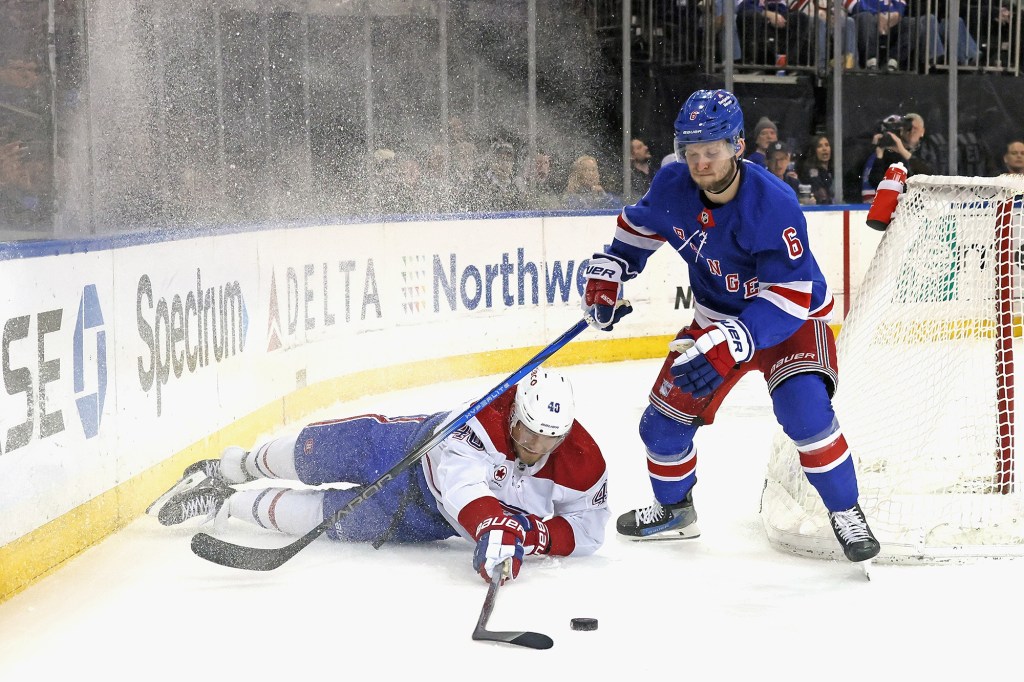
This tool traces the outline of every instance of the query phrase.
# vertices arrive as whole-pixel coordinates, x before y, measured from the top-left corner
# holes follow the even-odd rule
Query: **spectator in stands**
[[[432,212],[437,209],[433,206],[435,197],[425,190],[427,186],[423,181],[420,163],[417,159],[410,157],[398,158],[396,170],[396,182],[394,188],[393,206],[396,213],[409,214]]]
[[[895,70],[900,67],[896,58],[899,52],[899,44],[902,39],[900,24],[906,11],[905,0],[852,0],[847,7],[854,19],[857,30],[858,42],[858,51],[865,61],[863,66],[870,70],[877,70],[883,54],[889,56],[885,59],[888,70]]]
[[[472,142],[465,141],[455,143],[451,148],[451,158],[449,170],[447,174],[447,190],[441,203],[443,212],[463,213],[481,209],[480,198],[477,188],[477,181],[481,171],[478,167],[477,148]]]
[[[480,208],[485,211],[499,212],[524,210],[526,206],[526,198],[514,178],[515,164],[515,153],[511,144],[504,141],[496,141],[492,143],[486,166],[477,184],[480,201]]]
[[[969,12],[967,4],[958,1],[959,12],[957,18],[958,25],[957,56],[957,64],[962,65],[977,65],[979,56],[979,46],[964,20],[965,15]],[[933,12],[938,21],[940,41],[939,45],[948,44],[949,23],[947,19],[947,0],[926,0],[927,4],[922,8],[922,0],[910,0],[908,7],[908,13],[917,16],[925,15],[929,11]],[[976,24],[978,14],[973,15]],[[994,3],[999,0],[989,0]]]
[[[819,72],[825,72],[831,53],[831,40],[833,23],[829,21],[828,0],[789,0],[790,13],[801,12],[810,17],[815,36],[814,46],[815,50],[815,64]],[[859,62],[857,44],[857,34],[855,22],[840,3],[834,3],[832,19],[842,20],[844,26],[843,37],[843,64],[845,69],[853,69]]]
[[[631,144],[631,190],[634,201],[638,200],[646,194],[655,171],[651,166],[651,154],[647,145],[641,139],[632,139]]]
[[[1011,65],[1011,46],[1016,43],[1017,47],[1015,58],[1020,65],[1021,49],[1024,40],[1020,40],[1014,35],[1020,23],[1019,13],[1016,9],[1020,5],[1012,0],[967,0],[967,14],[976,25],[975,34],[979,44],[979,60],[984,66],[1006,68]]]
[[[552,156],[544,151],[537,151],[532,164],[526,164],[526,173],[521,180],[523,191],[528,198],[527,202],[530,208],[544,210],[556,209],[561,207],[561,194],[554,188],[552,170]]]
[[[834,167],[832,159],[831,143],[827,135],[819,134],[812,136],[803,156],[798,165],[798,175],[801,184],[810,185],[812,195],[817,205],[826,205],[835,203],[834,196]]]
[[[1020,139],[1013,139],[1007,145],[1003,158],[1004,170],[1004,174],[1024,174],[1024,140]]]
[[[20,140],[6,141],[7,136],[0,136],[0,230],[11,228],[28,230],[42,226],[48,219],[47,175],[49,166],[45,144],[24,142]]]
[[[797,173],[792,164],[792,153],[789,147],[783,142],[776,142],[769,147],[767,157],[767,167],[770,172],[790,187],[793,191],[794,195],[798,196],[800,182]]]
[[[811,38],[810,17],[802,12],[790,13],[786,0],[740,0],[737,9],[737,20],[744,59],[751,63],[783,68],[788,64],[810,65],[810,44]]]
[[[601,185],[599,170],[597,162],[593,156],[583,155],[575,160],[570,171],[562,204],[565,209],[594,209],[621,208],[622,203],[619,197],[605,191]]]
[[[750,162],[767,167],[766,153],[771,145],[778,141],[778,129],[775,123],[766,117],[762,117],[755,126],[752,137],[754,141],[753,149],[747,157]]]
[[[934,168],[921,154],[926,132],[923,118],[917,114],[908,114],[904,116],[892,115],[883,120],[880,131],[873,136],[872,142],[876,147],[869,155],[864,167],[862,198],[869,202],[873,198],[875,189],[884,177],[885,172],[892,163],[902,162],[907,169],[908,177],[917,174],[934,174]]]

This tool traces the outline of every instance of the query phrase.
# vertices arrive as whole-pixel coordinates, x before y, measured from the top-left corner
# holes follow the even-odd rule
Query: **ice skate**
[[[656,500],[649,506],[625,513],[619,516],[616,525],[617,533],[631,540],[666,540],[687,539],[699,537],[700,531],[696,524],[697,517],[693,503],[691,490],[681,502],[671,505],[662,505]]]
[[[852,562],[862,562],[874,558],[880,551],[880,545],[870,530],[859,504],[846,511],[828,512],[832,528],[843,549],[845,556]]]
[[[179,492],[166,501],[160,508],[157,514],[160,523],[167,526],[179,524],[189,519],[204,515],[204,522],[213,519],[220,510],[224,502],[236,491],[218,478],[210,477],[204,479],[192,487]]]
[[[172,497],[180,492],[191,489],[205,480],[213,478],[225,484],[220,474],[220,459],[204,459],[196,462],[186,468],[178,482],[154,501],[146,510],[147,515],[157,515],[164,504]]]
[[[153,502],[146,510],[147,515],[157,515],[161,507],[172,497],[180,492],[190,489],[207,479],[214,479],[225,485],[234,485],[238,481],[230,481],[222,474],[222,459],[229,454],[239,461],[247,452],[238,446],[228,446],[222,453],[220,458],[216,458],[200,460],[187,467],[178,482]],[[245,472],[243,467],[244,482],[256,481],[256,477]]]

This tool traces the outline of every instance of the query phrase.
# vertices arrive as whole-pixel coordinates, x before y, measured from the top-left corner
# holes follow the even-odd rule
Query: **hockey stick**
[[[502,577],[507,574],[510,569],[509,563],[511,559],[506,561],[494,569],[478,621],[472,635],[472,640],[500,642],[535,649],[550,649],[553,645],[553,640],[548,636],[537,632],[525,631],[488,631],[485,626],[493,610],[498,589],[501,585]]]
[[[427,441],[416,448],[362,491],[345,506],[304,535],[286,546],[278,548],[256,548],[233,544],[204,533],[198,533],[192,538],[191,549],[199,557],[224,566],[249,570],[268,571],[280,566],[350,513],[357,506],[377,493],[382,486],[419,460],[430,450],[466,423],[503,393],[536,368],[580,333],[589,325],[586,319],[582,319],[569,329],[448,424]]]

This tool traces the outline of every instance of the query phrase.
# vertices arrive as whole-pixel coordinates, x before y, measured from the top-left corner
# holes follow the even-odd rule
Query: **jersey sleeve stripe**
[[[650,238],[628,230],[618,228],[615,233],[615,240],[636,248],[652,252],[658,249],[665,241],[660,238]]]
[[[835,301],[833,297],[829,291],[828,297],[821,305],[814,310],[810,311],[809,317],[827,322],[832,320]]]
[[[811,282],[799,283],[795,286],[788,284],[773,284],[761,289],[758,295],[784,311],[788,314],[799,319],[808,319],[811,300]]]
[[[617,228],[615,234],[615,238],[628,244],[651,251],[655,250],[665,243],[666,239],[655,232],[644,227],[634,225],[629,222],[624,213],[620,213],[617,223]]]

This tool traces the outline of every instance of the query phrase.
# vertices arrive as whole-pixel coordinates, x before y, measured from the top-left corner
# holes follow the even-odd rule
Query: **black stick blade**
[[[541,633],[528,631],[515,632],[511,631],[505,632],[479,629],[474,631],[472,638],[479,641],[490,641],[510,644],[540,650],[552,648],[554,643],[550,637]]]
[[[205,533],[199,533],[192,537],[191,549],[198,557],[226,567],[256,571],[269,571],[277,568],[287,561],[319,535],[310,533],[290,544],[280,548],[257,548],[242,546],[224,541]]]

